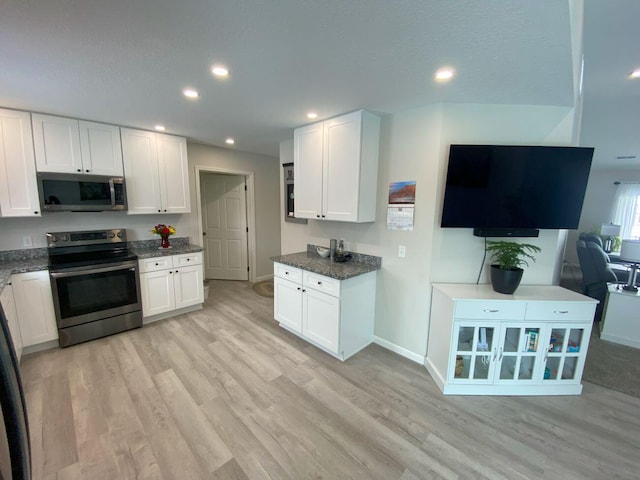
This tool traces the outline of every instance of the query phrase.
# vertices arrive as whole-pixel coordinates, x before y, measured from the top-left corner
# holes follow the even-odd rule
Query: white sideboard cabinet
[[[376,271],[370,272],[344,280],[340,280],[275,262],[274,267],[274,318],[285,328],[341,360],[345,360],[370,344],[373,340],[375,307]]]
[[[26,112],[6,109],[0,109],[0,217],[26,217],[41,216],[38,194],[30,113]]]
[[[164,256],[143,259],[139,259],[140,282],[142,299],[143,317],[146,324],[149,318],[172,312],[168,315],[151,319],[151,321],[173,315],[175,311],[202,304],[204,299],[202,252]]]
[[[123,159],[126,182],[128,206],[127,214],[187,213],[191,212],[190,201],[186,138],[140,130],[121,128]]]
[[[380,117],[365,111],[357,111],[348,114],[295,129],[294,136],[295,218],[301,218],[350,222],[375,222],[379,145]]]
[[[495,293],[489,285],[433,284],[433,289],[427,354],[425,366],[444,394],[486,395],[559,395],[580,394],[582,390],[581,379],[588,347],[597,301],[557,286],[520,286],[514,295]]]
[[[38,172],[75,173],[97,175],[104,175],[121,177],[123,173],[122,152],[119,126],[84,121],[70,118],[33,113],[32,117],[36,163]]]

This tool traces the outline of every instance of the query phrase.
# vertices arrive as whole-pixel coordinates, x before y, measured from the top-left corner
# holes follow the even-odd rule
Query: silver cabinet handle
[[[558,314],[566,314],[570,312],[567,310],[554,310],[553,313]]]
[[[484,309],[483,311],[486,313],[495,313],[499,312],[499,309]]]
[[[497,353],[497,348],[498,347],[494,348],[493,353],[493,361],[497,360],[496,359]]]

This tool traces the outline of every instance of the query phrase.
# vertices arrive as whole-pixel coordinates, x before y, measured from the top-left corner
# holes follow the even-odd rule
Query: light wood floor
[[[503,479],[579,479],[640,478],[640,399],[586,383],[582,396],[556,397],[443,397],[424,368],[374,344],[343,364],[279,328],[272,318],[272,299],[260,297],[244,282],[211,282],[209,299],[204,310],[148,325],[141,329],[65,349],[47,351],[24,358],[22,365],[31,430],[34,479],[383,479],[480,478]]]

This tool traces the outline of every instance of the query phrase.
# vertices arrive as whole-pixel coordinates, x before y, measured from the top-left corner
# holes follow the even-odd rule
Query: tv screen
[[[451,145],[450,150],[441,227],[494,228],[577,229],[580,217],[594,149],[581,147],[478,145]]]

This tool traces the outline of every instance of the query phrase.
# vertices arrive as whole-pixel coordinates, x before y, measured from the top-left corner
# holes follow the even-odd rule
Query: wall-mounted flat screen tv
[[[448,227],[510,229],[522,228],[543,229],[576,229],[579,222],[594,149],[582,147],[482,145],[451,145],[450,150],[441,226]]]

